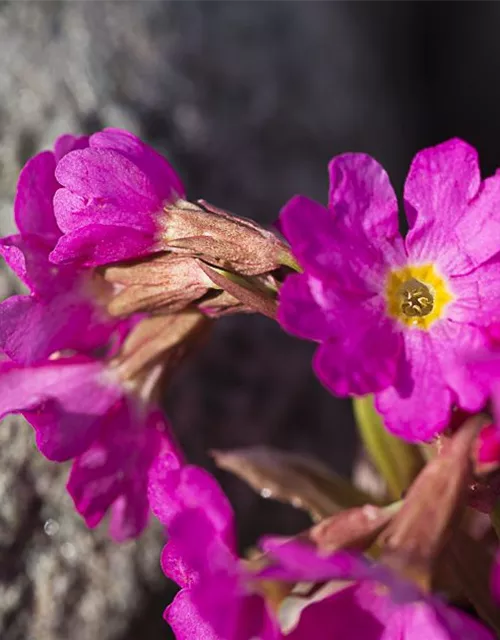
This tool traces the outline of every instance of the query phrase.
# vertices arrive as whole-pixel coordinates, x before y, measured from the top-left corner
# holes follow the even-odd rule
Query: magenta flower
[[[117,325],[117,320],[107,314],[104,307],[106,287],[90,270],[84,270],[69,266],[58,266],[49,262],[48,256],[61,234],[55,220],[52,202],[55,193],[60,186],[54,176],[56,162],[64,153],[84,147],[87,143],[87,138],[75,138],[71,136],[63,136],[56,141],[54,152],[44,151],[28,161],[20,174],[14,208],[16,222],[20,233],[0,240],[0,252],[16,274],[30,289],[31,295],[12,296],[0,304],[0,348],[11,358],[20,363],[29,364],[46,359],[57,350],[72,349],[83,352],[89,352],[105,343]]]
[[[184,195],[184,188],[174,171],[165,159],[131,133],[115,129],[106,129],[91,136],[87,148],[70,152],[58,162],[55,175],[61,187],[54,196],[55,217],[63,235],[50,255],[53,262],[77,262],[91,266],[133,258],[152,253],[158,250],[161,237],[161,218],[165,207]]]
[[[91,527],[99,523],[107,511],[111,512],[110,533],[116,540],[137,536],[146,526],[149,510],[146,493],[149,469],[156,457],[166,450],[178,457],[177,448],[159,411],[149,398],[160,371],[157,366],[148,370],[146,362],[137,362],[137,338],[125,348],[126,341],[140,318],[121,320],[111,317],[106,310],[112,287],[94,270],[73,265],[54,265],[48,259],[61,234],[54,215],[52,201],[60,185],[54,177],[56,162],[68,153],[88,146],[88,139],[65,136],[56,141],[54,152],[42,152],[28,162],[20,176],[15,204],[15,218],[20,233],[0,241],[0,249],[7,262],[30,289],[30,295],[11,297],[0,304],[0,347],[5,355],[0,364],[0,417],[13,413],[22,413],[34,428],[38,448],[48,458],[55,461],[74,460],[67,486],[77,509]]]
[[[282,210],[281,225],[304,272],[287,278],[280,295],[279,321],[291,333],[320,343],[314,359],[315,372],[324,384],[339,396],[375,393],[377,409],[383,414],[387,427],[397,435],[413,441],[428,440],[448,424],[451,406],[455,404],[468,411],[477,411],[485,402],[487,389],[476,384],[472,393],[460,353],[487,347],[483,329],[500,311],[500,265],[498,255],[500,244],[500,174],[481,182],[476,151],[457,138],[421,152],[414,158],[404,189],[404,205],[410,230],[403,241],[398,229],[398,204],[387,174],[375,160],[364,154],[348,154],[336,157],[330,163],[330,192],[328,209],[300,195],[292,199]]]
[[[7,361],[0,362],[0,419],[11,413],[22,413],[34,429],[38,448],[48,459],[56,461],[74,460],[68,483],[68,490],[78,510],[90,528],[96,526],[111,508],[110,532],[114,539],[121,540],[137,536],[147,524],[149,509],[147,498],[147,481],[150,468],[156,458],[167,451],[179,461],[181,457],[165,420],[154,405],[145,404],[120,379],[118,370],[106,362],[83,356],[71,356],[27,366]]]
[[[325,555],[321,554],[311,545],[295,540],[268,538],[261,544],[278,564],[262,571],[260,577],[287,580],[292,582],[308,580],[319,582],[353,580],[351,586],[340,588],[324,600],[303,611],[297,627],[286,637],[292,640],[305,640],[309,637],[306,632],[314,617],[319,626],[322,615],[327,615],[329,622],[327,628],[332,637],[362,638],[366,640],[410,640],[421,638],[428,640],[493,640],[494,635],[481,624],[459,610],[449,606],[439,599],[422,594],[411,584],[405,582],[383,566],[370,563],[361,556],[343,551]]]
[[[205,640],[277,640],[281,635],[267,608],[265,601],[252,587],[250,577],[240,562],[236,551],[233,516],[231,507],[216,481],[204,470],[191,466],[176,469],[170,458],[157,463],[150,476],[149,497],[152,511],[168,529],[169,540],[162,553],[162,567],[166,575],[182,588],[165,612],[165,619],[171,626],[179,640],[191,640],[195,637]]]

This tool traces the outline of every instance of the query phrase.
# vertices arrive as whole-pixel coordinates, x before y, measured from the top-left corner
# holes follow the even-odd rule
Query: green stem
[[[424,465],[424,460],[418,448],[391,435],[386,429],[374,406],[373,397],[369,396],[357,397],[353,400],[354,412],[359,432],[366,450],[372,461],[386,482],[390,500],[396,500],[402,497],[405,492]]]

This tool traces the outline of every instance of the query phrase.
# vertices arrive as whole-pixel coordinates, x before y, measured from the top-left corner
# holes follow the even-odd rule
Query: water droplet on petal
[[[272,496],[272,492],[271,489],[267,488],[263,488],[260,493],[261,497],[267,499],[271,497]]]

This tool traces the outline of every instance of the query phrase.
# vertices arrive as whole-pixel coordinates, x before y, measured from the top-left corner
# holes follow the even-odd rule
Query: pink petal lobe
[[[19,177],[14,205],[14,212],[16,224],[21,234],[40,234],[55,241],[61,234],[54,216],[52,200],[55,193],[59,186],[54,174],[56,165],[54,153],[46,151],[36,155],[28,161],[22,170]]]
[[[477,267],[498,254],[500,242],[500,170],[495,175],[486,179],[482,184],[478,194],[471,202],[465,215],[457,223],[455,233],[458,245],[462,246],[467,255],[471,267]]]
[[[280,302],[278,312],[278,319],[282,327],[287,331],[301,338],[319,341],[327,338],[332,331],[327,314],[316,301],[311,291],[310,282],[315,283],[307,274],[292,274],[287,277],[279,292]]]
[[[337,395],[346,396],[351,394],[362,395],[383,389],[394,383],[398,362],[398,355],[402,346],[402,334],[395,322],[386,316],[384,301],[380,298],[357,298],[343,294],[339,295],[319,281],[310,282],[315,299],[320,306],[330,326],[330,334],[327,340],[319,346],[313,361],[315,372],[324,385]]]
[[[149,506],[147,498],[148,475],[151,466],[164,448],[171,449],[167,430],[160,431],[158,425],[166,425],[160,413],[155,411],[147,416],[141,416],[136,407],[127,401],[123,401],[111,410],[103,418],[99,435],[89,448],[74,461],[67,487],[77,509],[85,519],[88,526],[94,527],[101,521],[107,511],[111,507],[110,535],[117,541],[135,538],[145,527],[149,517]]]
[[[167,527],[171,525],[173,519],[186,509],[199,509],[205,513],[218,535],[230,549],[234,548],[234,518],[232,509],[230,504],[217,482],[209,473],[200,468],[189,465],[179,469],[179,463],[169,457],[158,459],[153,466],[151,471],[148,489],[148,494],[152,512]]]
[[[126,226],[153,233],[155,228],[151,214],[161,210],[162,205],[149,178],[132,162],[118,152],[106,149],[95,149],[89,148],[71,152],[62,158],[56,169],[56,179],[65,188],[58,191],[54,198],[55,216],[62,231],[67,233],[88,225],[97,223]]]
[[[342,588],[332,595],[308,605],[301,613],[297,626],[285,636],[286,640],[307,640],[324,637],[326,628],[330,638],[352,638],[356,640],[379,640],[384,627],[370,612],[360,606],[357,595],[359,588],[359,584]]]
[[[152,237],[148,234],[136,229],[130,228],[125,231],[121,225],[90,224],[89,225],[66,234],[60,238],[50,256],[52,262],[61,264],[68,263],[76,263],[81,266],[90,267],[97,266],[127,259],[136,258],[150,253],[152,249]]]
[[[482,409],[486,404],[490,391],[490,385],[478,375],[472,382],[469,369],[465,363],[467,354],[474,353],[484,353],[488,346],[488,341],[485,333],[479,328],[471,324],[464,324],[446,320],[436,324],[432,333],[435,346],[435,352],[440,362],[444,379],[454,393],[458,404],[460,408],[470,413],[474,413]]]
[[[482,326],[488,326],[500,321],[500,258],[496,257],[486,262],[467,274],[450,278],[449,282],[454,298],[447,311],[447,316],[454,321]]]
[[[192,640],[195,638],[198,640],[223,640],[213,629],[211,625],[200,613],[197,606],[192,602],[189,590],[181,590],[175,597],[172,603],[166,610],[164,615],[165,619],[174,632],[177,640]]]
[[[87,148],[89,145],[89,136],[75,136],[71,134],[63,134],[57,138],[54,144],[54,153],[57,164],[67,153],[75,150]]]
[[[95,149],[110,149],[120,153],[136,165],[148,176],[155,188],[158,198],[163,201],[172,201],[185,196],[185,190],[177,174],[165,158],[130,132],[118,129],[108,128],[91,136],[90,141],[90,146]]]
[[[405,185],[404,193],[405,207],[410,226],[406,241],[406,246],[411,260],[419,262],[439,261],[441,268],[449,273],[462,272],[472,266],[469,259],[460,248],[455,229],[458,222],[465,215],[470,201],[477,194],[480,184],[480,176],[477,152],[473,147],[458,139],[454,139],[419,152],[413,160]]]
[[[13,413],[23,413],[35,430],[37,446],[47,458],[57,461],[67,460],[83,452],[91,443],[98,434],[102,417],[122,394],[121,388],[114,382],[103,374],[102,363],[80,358],[69,358],[61,361],[56,360],[29,367],[25,367],[6,361],[0,363],[0,417]]]
[[[398,218],[398,203],[387,173],[379,163],[368,155],[359,153],[350,153],[334,157],[329,164],[330,185],[329,200],[329,206],[334,212],[336,217],[340,217],[345,225],[351,229],[361,231],[366,238],[372,238],[383,244],[400,241]]]
[[[20,247],[21,241],[22,243],[21,235],[13,235],[0,239],[0,254],[10,268],[19,279],[29,288],[32,288],[26,273],[26,265],[24,253]]]
[[[386,427],[397,436],[410,441],[427,441],[446,427],[449,422],[453,395],[444,380],[440,364],[436,354],[433,341],[428,332],[415,329],[410,329],[404,333],[404,352],[400,359],[396,381],[393,386],[376,394],[376,409],[382,414]]]

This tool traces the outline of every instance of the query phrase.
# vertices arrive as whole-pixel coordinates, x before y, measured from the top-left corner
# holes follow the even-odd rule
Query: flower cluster
[[[20,233],[0,240],[3,258],[29,290],[29,295],[12,296],[0,305],[0,347],[4,355],[0,364],[0,414],[21,413],[35,429],[38,448],[50,461],[74,460],[67,486],[77,508],[89,526],[95,526],[111,508],[111,535],[118,541],[138,535],[147,523],[149,508],[146,496],[148,472],[157,457],[168,450],[180,462],[181,456],[157,402],[161,387],[206,332],[213,316],[256,309],[271,316],[275,314],[273,271],[290,257],[288,249],[277,237],[247,220],[235,217],[204,203],[195,205],[184,200],[184,187],[167,160],[127,131],[108,129],[87,137],[61,136],[52,150],[40,153],[29,161],[20,174],[15,202],[15,220]]]
[[[456,139],[418,153],[404,186],[404,221],[387,174],[375,160],[365,154],[345,154],[331,160],[328,207],[296,195],[282,210],[279,224],[288,245],[278,234],[203,201],[188,202],[182,182],[166,159],[129,132],[108,128],[89,137],[61,136],[52,149],[32,157],[20,174],[14,208],[18,233],[0,240],[0,254],[29,291],[0,303],[0,417],[21,413],[33,427],[38,448],[50,461],[72,461],[67,487],[77,510],[92,528],[109,515],[110,534],[117,542],[140,535],[152,511],[169,533],[161,560],[164,573],[181,588],[164,615],[179,640],[307,640],[318,636],[372,639],[488,640],[494,635],[479,619],[500,632],[500,617],[495,599],[500,597],[500,563],[494,562],[500,488],[500,200],[500,173],[481,182],[476,150]],[[326,387],[339,396],[353,396],[359,428],[368,452],[387,484],[387,495],[373,497],[348,484],[312,459],[262,449],[215,453],[216,462],[269,496],[305,508],[318,523],[292,538],[265,537],[246,559],[239,556],[233,510],[214,477],[186,462],[160,406],[162,390],[184,359],[200,347],[213,322],[223,314],[257,312],[277,320],[286,331],[319,344],[314,360],[315,371]],[[465,614],[455,603],[474,606],[474,615]]]

